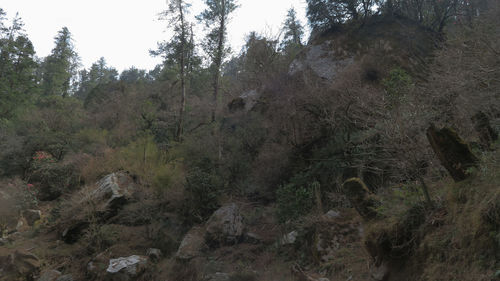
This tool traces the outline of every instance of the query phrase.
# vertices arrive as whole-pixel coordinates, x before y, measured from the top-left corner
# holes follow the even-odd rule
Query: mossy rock
[[[468,144],[462,139],[458,135],[453,129],[447,127],[437,130],[433,124],[427,129],[427,137],[434,151],[442,164],[456,182],[464,180],[469,177],[468,168],[478,167],[479,160],[472,152]]]
[[[380,202],[376,196],[370,193],[369,189],[366,186],[361,179],[357,178],[351,178],[344,182],[343,187],[343,191],[347,198],[363,219],[368,220],[373,219],[379,215],[376,209],[380,206]]]

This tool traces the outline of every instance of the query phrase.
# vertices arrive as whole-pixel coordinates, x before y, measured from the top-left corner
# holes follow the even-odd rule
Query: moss
[[[380,206],[380,202],[376,196],[370,193],[369,189],[366,186],[361,179],[357,178],[351,178],[344,182],[343,187],[343,191],[351,203],[361,216],[362,217],[367,220],[370,220],[380,215],[377,211],[378,206]]]

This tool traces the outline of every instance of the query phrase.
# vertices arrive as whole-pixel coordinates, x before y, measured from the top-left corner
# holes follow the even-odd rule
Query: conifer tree
[[[72,80],[76,72],[79,59],[77,54],[74,50],[71,34],[67,27],[63,27],[58,33],[54,40],[55,46],[50,55],[44,59],[42,83],[43,91],[44,95],[58,95],[64,97],[68,96],[70,93]]]
[[[204,23],[206,28],[209,30],[204,42],[204,49],[208,54],[210,61],[213,80],[212,81],[213,94],[212,117],[211,115],[212,122],[216,120],[217,103],[219,97],[221,72],[222,64],[231,50],[227,47],[227,31],[229,16],[238,6],[235,0],[204,0],[207,7],[197,18]]]

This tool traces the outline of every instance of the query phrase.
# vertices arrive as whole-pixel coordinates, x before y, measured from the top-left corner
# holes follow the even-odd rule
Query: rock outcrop
[[[204,241],[205,229],[202,227],[193,227],[183,238],[176,254],[176,258],[182,260],[189,260],[193,258],[201,255],[201,251],[205,246],[205,239]]]
[[[445,127],[439,130],[437,130],[433,124],[427,129],[427,137],[431,146],[441,163],[447,170],[453,179],[458,182],[468,178],[468,168],[477,167],[479,160],[472,152],[468,144],[463,141],[454,130]]]
[[[351,178],[344,182],[343,187],[343,191],[349,201],[358,212],[363,219],[370,220],[377,217],[378,213],[376,209],[380,204],[379,200],[372,194],[370,192],[361,179],[357,178]]]
[[[243,219],[240,213],[239,207],[235,203],[231,203],[222,207],[215,211],[208,221],[206,225],[206,233],[205,237],[208,244],[213,246],[223,244],[235,244],[239,242],[243,235],[244,229]]]
[[[134,280],[144,272],[146,268],[148,262],[148,258],[143,256],[134,255],[127,257],[121,257],[116,259],[112,259],[109,261],[109,265],[106,271],[109,280]]]

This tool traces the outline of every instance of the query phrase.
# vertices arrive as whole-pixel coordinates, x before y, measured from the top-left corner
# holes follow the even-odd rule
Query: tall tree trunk
[[[177,132],[177,140],[181,142],[183,132],[185,108],[186,101],[185,68],[186,38],[186,34],[182,1],[178,1],[178,6],[180,18],[181,28],[181,47],[180,68],[181,90],[181,101],[180,105],[178,125]]]
[[[214,63],[215,70],[214,71],[214,80],[213,84],[214,88],[213,99],[214,104],[212,110],[212,122],[216,121],[216,114],[218,106],[218,101],[220,86],[220,74],[221,70],[222,60],[224,49],[224,41],[225,27],[226,29],[225,22],[226,17],[225,4],[225,0],[222,0],[222,10],[221,14],[220,21],[218,36],[218,43],[216,57]]]

